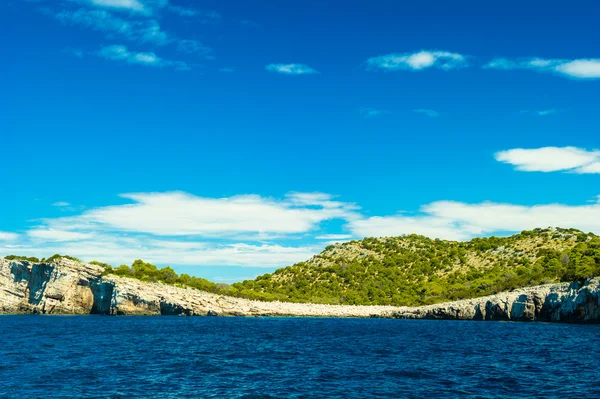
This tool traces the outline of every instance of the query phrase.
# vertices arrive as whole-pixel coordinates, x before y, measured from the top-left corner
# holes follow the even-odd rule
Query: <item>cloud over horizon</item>
[[[130,200],[129,204],[93,208],[74,216],[43,219],[21,235],[16,233],[0,232],[0,251],[5,255],[11,253],[25,253],[42,257],[54,253],[65,253],[88,260],[97,259],[109,262],[120,263],[142,258],[153,262],[180,265],[279,267],[305,259],[322,250],[327,243],[293,243],[309,232],[318,231],[322,222],[335,219],[348,220],[358,217],[356,205],[335,200],[330,194],[313,192],[309,193],[290,192],[282,199],[267,198],[256,195],[242,195],[225,198],[205,198],[181,192],[124,194],[120,197]],[[286,244],[275,242],[283,239],[291,242]],[[339,239],[348,235],[337,235],[331,239]]]
[[[492,202],[472,203],[453,201],[438,201],[422,206],[418,215],[402,214],[387,216],[379,216],[356,220],[349,223],[350,229],[355,236],[394,236],[406,234],[421,234],[429,237],[461,241],[474,237],[496,233],[515,232],[542,227],[572,227],[588,232],[600,233],[600,195],[594,203],[585,205],[544,204],[530,206]]]
[[[356,204],[340,201],[329,194],[317,192],[292,192],[280,199],[248,194],[222,198],[199,197],[185,192],[121,194],[130,204],[102,206],[82,211],[77,215],[42,219],[27,230],[20,232],[0,232],[0,251],[3,255],[12,254],[47,256],[52,253],[65,253],[88,260],[95,259],[115,263],[129,262],[139,257],[160,264],[211,266],[281,267],[307,259],[331,243],[366,237],[396,236],[408,234],[418,234],[447,240],[466,240],[478,236],[513,233],[540,227],[571,227],[600,234],[600,195],[592,203],[580,205],[552,204],[523,205],[488,201],[473,203],[448,200],[435,201],[422,206],[415,212],[400,211],[394,215],[370,216],[364,215]],[[341,221],[341,233],[325,228],[324,222]],[[579,164],[574,160],[566,166]]]
[[[513,149],[498,152],[494,155],[497,161],[515,166],[515,170],[529,172],[555,172],[559,171],[568,172],[579,174],[600,174],[600,151],[596,150],[587,150],[575,147],[541,147],[543,148],[525,149],[521,148]]]

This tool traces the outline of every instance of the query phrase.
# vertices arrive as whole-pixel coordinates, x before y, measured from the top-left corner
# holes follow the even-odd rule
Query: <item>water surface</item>
[[[600,325],[365,319],[125,317],[80,316],[0,316],[0,398],[367,398],[420,398],[425,397],[488,398],[542,397],[551,398],[600,397]]]

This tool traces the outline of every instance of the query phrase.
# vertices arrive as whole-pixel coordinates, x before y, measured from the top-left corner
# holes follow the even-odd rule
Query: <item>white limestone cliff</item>
[[[84,264],[65,259],[49,263],[37,263],[0,259],[0,313],[7,314],[28,313],[51,314],[161,315],[313,316],[322,317],[371,317],[482,320],[544,321],[561,322],[600,322],[600,278],[591,279],[581,286],[577,283],[563,283],[531,287],[479,298],[419,307],[361,306],[328,305],[254,301],[161,284],[114,276],[102,276],[102,268],[96,265]]]

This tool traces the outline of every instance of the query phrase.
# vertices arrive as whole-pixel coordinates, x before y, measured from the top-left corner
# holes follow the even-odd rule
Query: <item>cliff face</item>
[[[545,285],[526,288],[485,297],[413,308],[403,308],[387,313],[386,317],[411,318],[477,320],[534,321],[591,323],[600,322],[600,278],[594,278],[581,285],[577,282]]]
[[[488,320],[575,322],[600,322],[600,279],[591,279],[581,286],[576,283],[553,284],[528,288],[486,297],[421,307],[361,306],[347,306],[253,301],[153,283],[147,283],[132,279],[101,275],[102,269],[98,266],[78,263],[65,259],[50,263],[34,263],[23,261],[10,261],[0,257],[0,313],[82,314],[133,315],[235,315],[246,316],[257,315],[351,317],[369,317]]]

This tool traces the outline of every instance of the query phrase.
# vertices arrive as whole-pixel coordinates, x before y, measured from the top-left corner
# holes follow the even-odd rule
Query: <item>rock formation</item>
[[[375,317],[424,319],[497,320],[569,322],[600,322],[600,278],[591,279],[582,284],[576,282],[545,285],[479,298],[419,307],[365,306],[349,306],[256,301],[219,295],[195,290],[113,276],[102,276],[102,267],[94,265],[83,264],[66,259],[48,263],[37,263],[0,259],[0,313],[9,314],[28,313],[51,314],[159,315],[209,315],[270,316]]]

